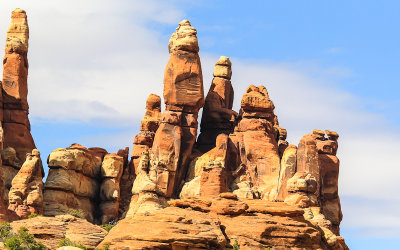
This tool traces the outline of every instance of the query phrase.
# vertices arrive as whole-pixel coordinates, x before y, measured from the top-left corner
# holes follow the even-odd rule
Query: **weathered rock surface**
[[[280,167],[280,158],[276,138],[277,132],[274,126],[278,125],[277,119],[273,111],[275,107],[273,103],[270,99],[266,88],[262,86],[257,87],[253,85],[248,87],[241,101],[242,112],[241,113],[241,119],[235,129],[235,133],[230,136],[232,140],[236,145],[240,155],[242,167],[246,169],[241,173],[247,175],[244,181],[251,181],[251,186],[255,187],[256,196],[260,195],[264,199],[272,201],[276,199]],[[244,185],[246,190],[248,185]]]
[[[124,162],[124,158],[116,154],[112,153],[105,156],[101,166],[101,172],[102,182],[100,188],[100,196],[101,224],[105,224],[111,221],[115,221],[118,219],[119,211],[120,189],[120,180],[122,175]]]
[[[74,242],[79,242],[84,245],[89,249],[94,249],[104,238],[107,234],[107,231],[98,226],[92,224],[85,220],[74,217],[70,215],[59,215],[55,217],[48,217],[40,216],[29,219],[21,220],[12,222],[11,225],[14,231],[18,231],[19,227],[26,227],[29,231],[30,234],[34,235],[35,239],[43,244],[50,249],[57,249],[59,243],[62,239],[67,238]]]
[[[18,218],[24,219],[28,218],[29,215],[33,213],[43,215],[43,183],[42,179],[44,176],[44,171],[41,160],[39,150],[34,149],[31,154],[27,154],[26,160],[17,174],[12,181],[12,186],[9,195],[9,204],[8,209],[15,212]]]
[[[328,244],[326,235],[331,231],[312,224],[303,217],[304,210],[283,203],[258,200],[239,200],[234,196],[221,194],[221,197],[211,199],[201,198],[173,200],[169,202],[171,206],[150,214],[137,214],[126,218],[118,223],[110,232],[99,246],[109,243],[111,248],[124,249],[222,249],[231,248],[237,239],[241,249],[264,249],[271,246],[277,249],[347,249],[342,238],[332,234]]]
[[[27,56],[28,50],[29,28],[25,11],[20,9],[16,9],[12,12],[11,19],[11,23],[8,30],[7,35],[5,54],[3,62],[2,100],[2,105],[1,114],[4,132],[4,147],[11,147],[15,149],[19,160],[24,163],[26,155],[36,148],[30,132],[30,123],[28,118],[29,108],[27,100],[28,88],[27,84],[28,70],[28,60]]]
[[[141,157],[142,153],[145,149],[150,149],[153,144],[155,133],[159,127],[161,116],[161,99],[158,95],[150,94],[146,102],[146,112],[144,117],[141,122],[140,133],[135,137],[131,154],[130,168],[133,168],[134,172],[128,174],[137,174],[137,169],[139,162],[139,158]]]
[[[232,73],[231,66],[231,62],[228,57],[221,56],[214,68],[214,78],[210,87],[209,91],[205,100],[205,104],[203,110],[201,124],[201,132],[196,143],[196,148],[200,150],[203,154],[216,146],[216,139],[219,134],[223,133],[228,135],[233,132],[235,120],[238,114],[234,111],[232,109],[234,95],[234,91],[230,81]]]
[[[178,196],[180,189],[182,185],[188,168],[189,160],[197,135],[197,128],[198,124],[197,119],[199,109],[204,106],[204,100],[203,81],[200,60],[198,53],[197,31],[191,26],[189,21],[183,20],[179,25],[176,31],[171,37],[169,44],[170,59],[165,70],[164,79],[164,99],[166,106],[166,111],[162,112],[161,123],[156,133],[151,151],[151,165],[150,170],[156,178],[157,185],[166,197]]]
[[[48,165],[50,169],[44,187],[44,215],[49,216],[53,216],[67,213],[71,209],[81,209],[84,213],[86,218],[90,221],[94,221],[96,205],[96,200],[99,193],[100,184],[98,180],[100,173],[101,164],[91,152],[81,145],[74,144],[68,148],[62,148],[54,150],[49,156],[48,161]]]

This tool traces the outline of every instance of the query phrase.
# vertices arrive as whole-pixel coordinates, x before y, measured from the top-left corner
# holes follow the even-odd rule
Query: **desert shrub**
[[[12,229],[9,223],[4,222],[0,224],[0,241],[4,242],[4,244],[8,249],[13,250],[22,250],[26,249],[35,250],[43,250],[47,248],[41,243],[36,242],[33,235],[29,234],[28,229],[24,227],[21,227],[16,234],[12,233]]]
[[[84,210],[78,209],[69,209],[68,211],[68,215],[69,214],[75,217],[80,218],[84,218],[85,216],[84,212],[82,211]]]
[[[109,223],[102,225],[100,226],[108,232],[117,224],[117,221],[110,221]]]
[[[33,213],[29,215],[28,218],[29,219],[34,218],[40,216],[41,216],[41,215],[34,213]]]
[[[59,247],[67,246],[71,246],[79,248],[87,250],[85,249],[87,249],[84,245],[80,243],[74,242],[67,238],[62,239],[59,243]]]
[[[233,250],[240,250],[240,245],[236,239],[235,242],[233,245]]]
[[[2,222],[4,223],[0,223],[0,241],[3,242],[8,238],[11,233],[11,231],[12,229],[10,224],[6,222]]]
[[[102,248],[97,248],[94,250],[110,250],[110,244],[109,243],[105,243]]]

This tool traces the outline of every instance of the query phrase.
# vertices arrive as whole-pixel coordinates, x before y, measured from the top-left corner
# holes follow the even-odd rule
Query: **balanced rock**
[[[228,135],[233,132],[235,120],[238,114],[234,111],[232,109],[234,95],[234,91],[230,81],[232,73],[231,66],[231,62],[228,57],[221,56],[214,68],[214,78],[210,87],[209,91],[205,100],[205,104],[203,110],[201,124],[201,132],[196,143],[196,148],[204,153],[212,149],[216,144],[216,139],[219,134],[223,133]]]
[[[181,187],[188,169],[189,159],[196,139],[198,123],[197,120],[199,110],[204,104],[203,80],[202,76],[200,60],[198,53],[198,44],[196,34],[196,30],[191,26],[189,21],[186,20],[181,22],[175,32],[171,37],[169,44],[170,59],[165,70],[164,79],[164,99],[166,106],[166,110],[162,114],[160,125],[156,133],[151,151],[150,170],[156,178],[156,184],[162,191],[166,197],[178,196]]]
[[[31,214],[36,214],[43,215],[43,183],[42,179],[44,176],[44,171],[41,160],[40,156],[40,152],[36,149],[34,149],[31,154],[28,154],[25,162],[22,166],[18,173],[14,178],[12,182],[12,186],[9,195],[9,205],[8,209],[15,212],[18,218],[25,219]]]
[[[2,117],[4,133],[4,147],[11,147],[15,149],[18,158],[21,163],[25,161],[26,154],[31,152],[35,147],[36,149],[30,130],[30,123],[28,118],[29,108],[27,100],[28,88],[27,84],[28,70],[28,60],[27,56],[28,50],[29,28],[25,11],[20,9],[16,9],[12,12],[11,23],[8,30],[7,35],[5,54],[3,62],[2,100],[1,117]]]

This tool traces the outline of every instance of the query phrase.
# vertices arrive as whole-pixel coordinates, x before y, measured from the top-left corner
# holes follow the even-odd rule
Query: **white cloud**
[[[184,11],[175,4],[152,0],[144,1],[36,1],[2,1],[0,5],[0,36],[5,35],[11,10],[18,7],[27,9],[31,33],[29,57],[30,66],[29,79],[29,101],[32,121],[46,119],[63,123],[74,121],[90,122],[96,120],[115,126],[121,125],[136,127],[144,113],[145,100],[150,93],[162,94],[163,72],[168,59],[168,37],[159,30],[149,28],[149,23],[158,23],[169,28],[172,34],[177,23],[184,18]],[[274,103],[281,125],[287,129],[290,143],[297,144],[302,135],[311,132],[313,128],[336,130],[340,135],[339,157],[341,161],[340,186],[341,195],[374,199],[397,200],[398,180],[400,170],[396,154],[400,146],[400,138],[382,116],[363,110],[365,101],[334,86],[341,78],[353,75],[350,70],[338,67],[320,68],[316,62],[281,62],[259,61],[231,58],[233,63],[233,84],[235,91],[235,109],[239,110],[240,98],[249,84],[266,86]],[[373,210],[363,209],[363,204],[352,204],[344,202],[344,224],[363,227],[392,228],[392,221],[399,221],[396,211],[387,210],[384,214],[375,212],[380,204],[369,204]],[[85,137],[86,144],[100,144],[106,141],[115,148],[122,148],[134,137],[125,131],[120,135],[106,136],[102,139],[98,135]],[[212,78],[213,65],[219,56],[201,52],[205,90],[206,94]],[[375,220],[362,220],[367,216],[374,216]],[[4,39],[0,39],[0,48],[4,48]]]

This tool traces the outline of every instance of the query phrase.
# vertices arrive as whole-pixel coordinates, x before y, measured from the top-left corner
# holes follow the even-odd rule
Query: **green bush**
[[[74,242],[67,238],[62,239],[59,243],[59,247],[67,246],[71,246],[79,248],[87,250],[85,249],[87,249],[84,245],[80,243]]]
[[[28,217],[28,219],[34,218],[40,216],[41,216],[41,215],[34,213],[32,215],[31,213]]]
[[[28,229],[24,227],[22,227],[18,230],[17,234],[12,233],[12,229],[9,223],[5,222],[4,222],[0,224],[0,241],[5,243],[4,244],[8,249],[15,250],[22,250],[26,249],[37,250],[43,250],[47,248],[41,243],[37,243],[35,240],[33,235],[29,234]]]
[[[110,250],[110,244],[109,243],[105,243],[102,248],[97,248],[94,250]]]
[[[85,218],[85,214],[84,214],[83,210],[79,209],[70,209],[68,210],[68,214],[69,214],[73,216],[79,218],[83,218],[81,219]]]
[[[233,245],[233,250],[240,250],[240,245],[236,239],[235,242]]]
[[[6,239],[10,236],[11,232],[12,229],[10,224],[6,222],[2,222],[4,223],[0,223],[0,240],[1,242],[5,242]]]
[[[104,229],[108,232],[117,224],[117,223],[118,222],[113,220],[108,223],[100,226]]]

